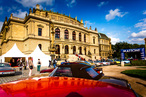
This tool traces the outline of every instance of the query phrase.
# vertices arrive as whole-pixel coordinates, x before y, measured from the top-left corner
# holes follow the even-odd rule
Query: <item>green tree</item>
[[[119,42],[114,45],[112,45],[112,48],[114,52],[113,57],[114,58],[119,58],[120,60],[121,56],[121,49],[128,49],[141,48],[145,47],[145,45],[141,44],[142,45],[136,44],[130,44],[126,42]],[[132,56],[132,53],[127,53],[126,52],[125,57]]]

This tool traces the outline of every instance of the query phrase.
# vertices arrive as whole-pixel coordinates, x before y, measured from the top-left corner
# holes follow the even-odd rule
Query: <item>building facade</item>
[[[105,58],[108,59],[106,58],[111,58],[112,56],[111,42],[111,39],[106,36],[106,35],[102,33],[98,33],[99,45],[99,54],[101,58],[101,59]]]
[[[44,10],[40,10],[40,7],[37,3],[36,8],[34,8],[29,10],[29,14],[27,16],[27,13],[24,19],[23,19],[16,17],[14,17],[12,13],[10,17],[7,21],[7,18],[6,18],[2,27],[0,36],[1,48],[1,54],[5,54],[7,51],[11,49],[14,44],[15,43],[16,43],[18,47],[23,53],[27,55],[34,51],[37,45],[38,45],[43,52],[48,55],[52,54],[49,50],[51,47],[51,42],[54,41],[54,46],[56,50],[55,53],[56,58],[70,58],[70,56],[74,56],[75,54],[79,54],[85,58],[98,59],[100,58],[99,47],[99,37],[97,29],[93,30],[92,31],[91,27],[88,29],[84,27],[83,20],[79,21],[78,22],[77,17],[73,18],[57,12],[48,11]],[[109,49],[109,45],[108,47],[107,52]],[[107,42],[107,46],[108,44],[110,42]],[[54,35],[51,33],[54,32]]]

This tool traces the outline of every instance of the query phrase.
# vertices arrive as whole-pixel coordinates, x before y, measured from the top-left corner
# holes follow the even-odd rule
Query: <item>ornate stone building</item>
[[[5,54],[7,51],[11,49],[14,44],[15,43],[16,43],[18,47],[23,53],[28,55],[29,54],[34,51],[37,45],[38,45],[43,52],[48,55],[52,54],[51,53],[49,49],[51,48],[51,42],[54,41],[53,47],[57,48],[55,53],[56,57],[65,58],[72,58],[72,56],[76,56],[74,54],[76,53],[81,55],[82,57],[87,58],[98,59],[100,58],[98,38],[98,33],[97,29],[93,30],[92,31],[91,27],[88,29],[84,27],[83,20],[79,21],[78,22],[77,17],[73,18],[57,12],[48,11],[44,10],[40,10],[40,9],[39,5],[36,5],[36,8],[30,9],[28,16],[27,13],[24,19],[23,19],[16,17],[14,17],[12,13],[10,17],[7,21],[7,17],[5,20],[2,28],[0,38],[2,51],[1,49],[1,54]],[[106,57],[109,49],[109,42],[105,38],[105,42],[108,48],[106,50]],[[54,36],[53,34],[52,32],[54,32]]]
[[[99,45],[99,54],[101,58],[106,58],[110,57],[111,59],[112,55],[111,43],[111,39],[106,36],[106,35],[102,33],[98,33]]]

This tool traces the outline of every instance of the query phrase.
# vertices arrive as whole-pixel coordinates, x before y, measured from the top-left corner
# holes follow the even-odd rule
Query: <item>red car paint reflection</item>
[[[68,77],[48,77],[46,78],[33,78],[20,81],[12,82],[5,84],[0,85],[0,97],[135,97],[135,96],[132,90],[125,87],[124,87],[117,85],[107,83],[98,81],[85,79]]]

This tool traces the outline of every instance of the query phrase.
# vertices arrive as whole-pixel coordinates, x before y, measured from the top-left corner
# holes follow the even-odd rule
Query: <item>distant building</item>
[[[79,21],[78,22],[77,17],[73,18],[64,14],[61,14],[57,12],[48,11],[44,10],[41,10],[39,5],[37,3],[36,8],[33,8],[33,10],[30,8],[28,16],[27,13],[24,19],[16,17],[14,17],[12,13],[10,17],[7,21],[7,18],[6,18],[2,27],[1,34],[0,33],[1,50],[1,54],[5,54],[7,51],[11,49],[14,44],[15,43],[16,43],[18,47],[23,53],[27,55],[34,51],[37,45],[38,45],[43,52],[48,55],[50,55],[51,54],[49,50],[51,45],[52,40],[52,36],[51,32],[54,31],[55,34],[54,37],[55,48],[57,49],[55,53],[56,58],[71,58],[73,57],[75,53],[79,54],[83,57],[89,59],[89,58],[94,59],[100,59],[100,53],[103,58],[108,56],[109,46],[110,40],[106,37],[105,39],[102,37],[107,35],[101,34],[99,36],[97,29],[93,30],[92,31],[91,27],[88,29],[84,27],[83,20]],[[100,42],[100,47],[101,49],[99,51],[99,44]],[[100,41],[98,44],[98,40]]]
[[[111,42],[111,39],[106,36],[106,35],[102,33],[98,33],[99,45],[99,54],[101,57],[102,58],[111,58],[112,56]]]

